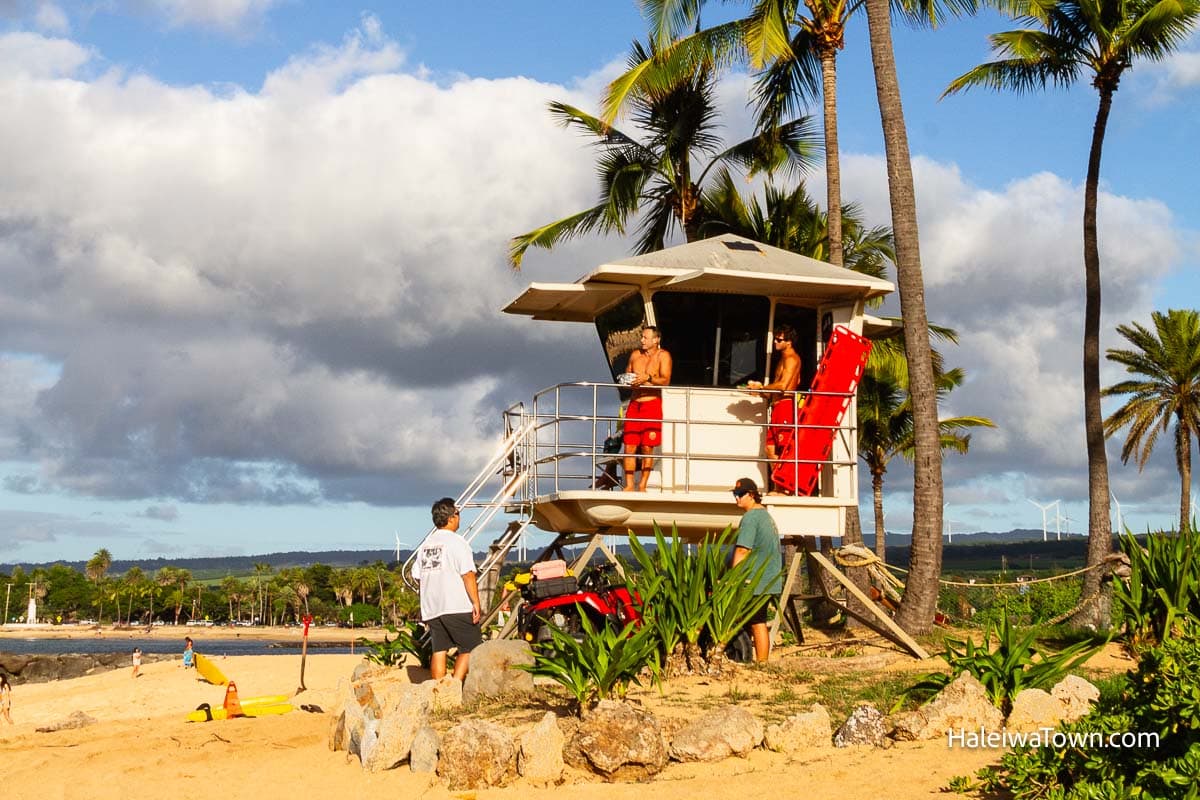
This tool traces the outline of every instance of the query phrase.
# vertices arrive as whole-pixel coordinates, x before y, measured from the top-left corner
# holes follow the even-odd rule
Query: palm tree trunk
[[[827,229],[829,245],[829,263],[839,266],[844,265],[840,180],[840,164],[838,140],[836,51],[829,49],[821,54],[823,89],[823,109],[825,154],[827,186]]]
[[[913,520],[909,580],[895,621],[910,634],[923,633],[931,628],[935,616],[942,555],[942,510],[943,490],[936,396],[920,255],[915,194],[903,112],[890,30],[889,0],[865,0],[873,64],[885,145],[893,231],[896,248],[897,279],[909,372],[914,432],[914,459]]]
[[[1085,576],[1082,596],[1086,598],[1097,597],[1097,601],[1086,604],[1076,617],[1076,623],[1100,628],[1106,626],[1109,616],[1108,598],[1100,596],[1101,572],[1097,567],[1111,553],[1112,541],[1108,477],[1102,414],[1099,370],[1100,362],[1101,286],[1097,226],[1098,185],[1103,141],[1112,100],[1113,89],[1101,87],[1099,106],[1094,126],[1085,187],[1083,230],[1085,276],[1085,314],[1083,344],[1083,372],[1085,429],[1088,463],[1089,489],[1089,523],[1088,566],[1093,568]]]
[[[1191,519],[1190,500],[1191,472],[1190,433],[1182,418],[1183,414],[1182,410],[1177,410],[1177,446],[1176,450],[1177,464],[1181,479],[1180,522],[1179,530],[1183,533],[1189,532]]]
[[[886,532],[883,509],[883,471],[878,472],[872,471],[872,478],[873,500],[875,525],[875,549],[876,555],[882,562],[886,563]]]

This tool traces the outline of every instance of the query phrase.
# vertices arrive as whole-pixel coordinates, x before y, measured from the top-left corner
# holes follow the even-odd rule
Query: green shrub
[[[356,603],[350,606],[339,609],[338,614],[339,622],[350,625],[353,618],[352,627],[360,627],[379,623],[381,619],[379,608],[373,605],[360,603]]]
[[[651,628],[630,623],[619,631],[607,626],[595,627],[586,614],[581,613],[582,637],[578,640],[570,634],[550,625],[551,647],[537,647],[533,649],[534,661],[533,665],[517,665],[535,675],[550,678],[566,688],[572,694],[577,712],[584,712],[600,699],[623,699],[631,683],[640,685],[640,675],[647,669],[656,681],[659,673],[658,640]]]
[[[1133,797],[1152,798],[1200,798],[1200,636],[1195,625],[1188,625],[1162,644],[1143,653],[1136,672],[1126,677],[1119,694],[1107,689],[1092,712],[1076,722],[1061,724],[1057,730],[1067,735],[1081,736],[1137,733],[1157,735],[1158,741],[1135,747],[1066,746],[1022,747],[1002,756],[1000,769],[979,772],[986,790],[1010,793],[1017,800],[1048,797],[1068,799]]]
[[[1147,536],[1145,548],[1129,533],[1121,535],[1122,546],[1130,561],[1130,575],[1126,581],[1114,581],[1113,604],[1122,610],[1129,644],[1135,652],[1146,646],[1164,641],[1177,622],[1194,621],[1200,616],[1200,548],[1196,533],[1187,531],[1177,534],[1156,533]]]
[[[1071,671],[1083,663],[1106,642],[1080,641],[1056,652],[1038,647],[1036,628],[1021,632],[1011,624],[1007,614],[1002,614],[998,624],[987,628],[982,645],[977,645],[969,638],[961,639],[945,636],[946,651],[940,655],[951,666],[951,674],[931,674],[911,689],[915,693],[925,693],[940,689],[964,671],[969,672],[982,683],[993,703],[1007,714],[1015,697],[1020,691],[1030,688],[1049,689]],[[992,638],[994,633],[996,638],[994,648]]]
[[[376,642],[363,637],[358,639],[358,643],[368,651],[365,657],[368,661],[386,666],[399,666],[407,653],[413,655],[422,668],[429,669],[432,658],[432,644],[426,628],[421,622],[410,621],[399,627],[388,625],[387,630],[397,635],[395,639],[388,640],[386,633],[382,642]],[[453,670],[456,658],[455,653],[447,653],[447,670]]]
[[[640,569],[632,582],[641,599],[644,623],[657,639],[662,659],[671,659],[678,649],[683,649],[684,671],[721,670],[725,647],[769,598],[754,594],[754,589],[765,571],[763,567],[752,569],[750,558],[733,567],[726,566],[735,538],[730,527],[714,538],[695,545],[692,553],[674,529],[668,540],[656,524],[654,528],[656,548],[650,553],[634,535],[629,538],[630,547]],[[702,651],[702,643],[707,644],[707,652]]]

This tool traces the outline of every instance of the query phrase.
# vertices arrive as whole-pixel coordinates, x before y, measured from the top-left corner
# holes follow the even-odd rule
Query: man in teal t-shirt
[[[756,482],[749,478],[740,478],[732,491],[737,506],[745,512],[740,522],[732,560],[734,566],[747,559],[751,560],[750,573],[762,570],[756,586],[755,595],[777,596],[782,591],[782,577],[779,535],[775,523],[762,503]],[[755,661],[765,662],[769,654],[770,644],[767,623],[768,605],[764,603],[761,608],[749,622],[755,650]]]

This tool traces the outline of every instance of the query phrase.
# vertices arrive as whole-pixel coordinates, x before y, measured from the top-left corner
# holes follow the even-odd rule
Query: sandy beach
[[[12,727],[0,721],[0,759],[4,800],[75,798],[126,800],[136,797],[181,797],[213,792],[223,800],[260,799],[265,795],[376,798],[383,792],[402,797],[514,798],[642,798],[650,789],[645,785],[599,783],[571,771],[560,788],[533,788],[520,781],[500,789],[451,794],[437,779],[411,773],[406,766],[382,774],[365,774],[355,759],[327,748],[330,715],[298,711],[282,716],[198,723],[185,722],[184,715],[202,702],[220,705],[225,689],[199,681],[195,673],[170,661],[146,664],[137,680],[125,669],[65,681],[17,686],[14,691]],[[783,787],[801,788],[812,797],[887,797],[891,800],[944,797],[940,790],[955,775],[969,774],[999,758],[997,751],[948,748],[944,740],[924,743],[901,743],[891,749],[821,750],[795,759],[757,749],[749,758],[702,765],[672,764],[653,782],[657,800],[690,800],[696,796],[725,797],[776,794]],[[237,683],[241,697],[294,693],[299,683],[299,656],[233,656],[217,660],[222,670]],[[333,710],[339,687],[360,660],[358,656],[317,653],[307,655],[305,682],[309,689],[294,701]],[[35,730],[64,719],[74,711],[83,711],[98,721],[87,728],[40,733]],[[689,688],[699,706],[730,691],[726,683],[700,681]],[[638,696],[652,708],[658,695],[649,689]],[[896,667],[908,669],[916,662],[891,655]]]

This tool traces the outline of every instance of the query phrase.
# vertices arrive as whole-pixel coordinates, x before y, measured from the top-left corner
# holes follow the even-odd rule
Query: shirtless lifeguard
[[[756,381],[749,381],[747,387],[761,391],[769,402],[769,422],[765,442],[765,455],[771,461],[777,460],[795,434],[796,392],[801,376],[801,360],[795,349],[798,332],[790,325],[784,324],[775,329],[774,346],[779,359],[776,365],[772,382],[766,384]],[[772,479],[772,486],[777,490],[782,487],[775,486]]]
[[[670,354],[660,347],[661,336],[657,326],[644,326],[641,336],[641,348],[631,355],[627,369],[634,376],[629,385],[634,388],[625,417],[623,439],[626,456],[624,460],[624,491],[634,491],[639,459],[635,455],[651,456],[655,447],[661,443],[662,421],[662,394],[658,387],[669,385],[672,371],[672,360]],[[636,486],[636,491],[646,491],[654,458],[641,458],[641,474]]]

